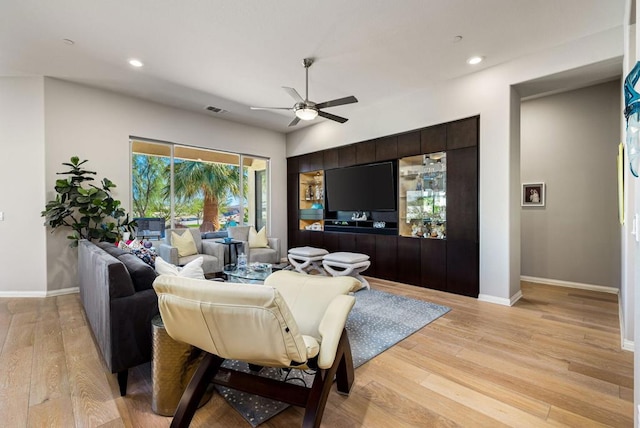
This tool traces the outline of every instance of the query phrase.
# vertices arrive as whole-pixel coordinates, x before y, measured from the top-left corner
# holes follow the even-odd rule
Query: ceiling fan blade
[[[353,96],[348,96],[350,97],[346,97],[329,101],[324,102],[317,104],[316,105],[317,108],[322,108],[333,107],[348,104],[354,103],[358,102],[357,98]]]
[[[299,102],[304,103],[305,101],[300,95],[294,88],[286,87],[281,87],[297,102]]]
[[[288,126],[290,127],[293,126],[297,125],[297,123],[301,120],[296,116],[290,123]]]
[[[349,119],[335,115],[322,111],[318,111],[318,115],[325,118],[336,121],[340,123],[344,123]]]
[[[291,110],[294,108],[290,107],[250,107],[251,110]]]

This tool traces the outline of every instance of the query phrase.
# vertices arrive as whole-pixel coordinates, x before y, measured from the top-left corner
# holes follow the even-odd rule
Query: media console
[[[476,297],[479,293],[478,149],[479,129],[479,116],[473,117],[294,157],[287,158],[287,209],[288,247],[311,246],[323,248],[331,252],[344,251],[364,253],[370,256],[371,264],[365,275]],[[328,211],[327,206],[326,171],[344,168],[353,171],[355,167],[390,161],[394,168],[394,188],[396,200],[396,210],[370,211],[365,220],[348,211]]]

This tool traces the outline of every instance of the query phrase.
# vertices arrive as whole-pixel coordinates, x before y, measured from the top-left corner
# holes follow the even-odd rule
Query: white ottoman
[[[288,250],[288,259],[295,271],[305,274],[307,274],[315,270],[322,275],[326,275],[325,271],[320,264],[324,256],[328,254],[328,251],[323,249],[306,246],[304,247],[296,247]]]
[[[348,252],[338,252],[325,255],[322,262],[324,269],[333,276],[353,276],[361,282],[363,287],[370,289],[370,286],[367,280],[359,274],[370,266],[369,256],[365,254]]]

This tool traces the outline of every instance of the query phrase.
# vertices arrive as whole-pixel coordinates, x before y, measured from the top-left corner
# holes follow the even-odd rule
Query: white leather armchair
[[[360,287],[358,281],[350,277],[315,277],[288,271],[279,271],[269,276],[263,285],[221,283],[171,276],[160,276],[153,282],[159,301],[159,307],[167,333],[174,339],[198,347],[207,353],[184,393],[174,416],[172,427],[188,426],[200,400],[210,382],[247,392],[261,395],[305,408],[303,427],[316,427],[320,425],[328,394],[335,375],[338,391],[347,395],[354,379],[352,358],[345,325],[349,313],[355,302],[349,292]],[[317,370],[311,388],[223,368],[221,364],[226,359],[234,359],[261,366]]]

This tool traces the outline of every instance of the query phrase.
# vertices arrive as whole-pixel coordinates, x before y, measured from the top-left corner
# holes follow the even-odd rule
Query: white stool
[[[326,275],[326,272],[320,264],[324,256],[328,254],[328,251],[323,249],[306,246],[304,247],[296,247],[288,250],[288,259],[295,271],[305,274],[310,273],[315,270],[322,275]]]
[[[365,254],[346,252],[337,252],[324,255],[322,264],[325,270],[333,276],[352,276],[359,280],[365,288],[370,289],[370,285],[366,279],[359,274],[370,266],[369,256]]]

